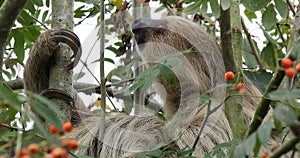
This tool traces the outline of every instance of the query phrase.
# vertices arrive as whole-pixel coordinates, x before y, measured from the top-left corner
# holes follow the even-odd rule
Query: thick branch
[[[220,19],[221,31],[222,49],[223,55],[223,59],[225,66],[225,71],[233,71],[239,74],[238,80],[242,80],[242,74],[241,70],[242,66],[242,43],[241,28],[239,12],[239,3],[234,0],[231,3],[231,7],[227,11],[222,10]],[[238,138],[242,139],[246,130],[246,127],[243,120],[242,110],[243,106],[243,96],[234,96],[239,92],[236,90],[228,90],[227,93],[228,96],[233,96],[228,99],[225,103],[225,114],[228,120],[232,130],[234,138]],[[230,82],[234,84],[234,81]]]
[[[68,64],[71,63],[70,59],[73,53],[69,46],[64,44],[60,44],[60,46],[53,58],[54,64],[50,66],[49,79],[49,88],[61,90],[71,95],[71,96],[75,96],[73,93],[72,81],[72,77],[73,71],[68,70]],[[65,28],[63,29],[73,30],[73,7],[74,3],[73,0],[52,0],[52,29],[58,29]],[[56,98],[51,99],[63,112],[67,117],[68,120],[70,120],[72,107],[71,108],[70,103],[62,99]],[[61,121],[67,121],[66,119]]]
[[[2,73],[3,57],[5,50],[6,44],[8,40],[10,32],[17,18],[24,7],[27,1],[28,0],[5,0],[0,9],[0,66],[0,81],[3,81]]]

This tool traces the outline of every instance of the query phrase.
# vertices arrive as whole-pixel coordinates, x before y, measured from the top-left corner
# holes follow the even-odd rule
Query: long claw
[[[71,69],[75,67],[78,63],[81,56],[82,52],[80,41],[76,34],[68,30],[64,29],[60,29],[58,30],[54,30],[51,34],[50,40],[57,42],[55,43],[63,42],[70,46],[74,53],[71,57],[71,59],[74,58],[74,60],[68,65],[68,69]]]

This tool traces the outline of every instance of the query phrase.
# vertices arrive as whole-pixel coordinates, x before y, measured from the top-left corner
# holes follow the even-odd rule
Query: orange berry
[[[292,68],[287,68],[285,71],[286,75],[290,78],[294,78],[293,77],[295,74],[295,70]]]
[[[297,73],[298,72],[300,72],[300,64],[299,62],[296,66]]]
[[[54,158],[64,158],[68,157],[68,153],[66,149],[62,148],[59,147],[59,148],[54,149],[51,153],[51,157]]]
[[[234,73],[231,71],[229,71],[225,73],[225,79],[228,81],[233,79],[234,77]]]
[[[269,157],[269,153],[264,153],[262,157],[263,158],[268,158]]]
[[[291,67],[292,63],[292,60],[288,58],[285,58],[281,60],[281,65],[283,68],[287,68]]]
[[[63,128],[65,132],[70,132],[72,129],[72,123],[68,121],[69,122],[66,122],[63,124]]]
[[[244,86],[244,84],[242,83],[238,83],[237,85],[237,89],[239,89],[239,90],[243,88]]]
[[[67,146],[71,149],[76,149],[78,146],[78,142],[76,140],[72,140],[69,142],[69,146]]]
[[[49,130],[51,133],[55,133],[59,134],[60,132],[54,125],[50,125]]]
[[[20,158],[32,158],[28,155],[25,155]]]
[[[28,152],[27,149],[22,149],[16,153],[16,155],[18,158],[22,158],[20,157],[27,155]]]
[[[30,144],[29,144],[27,148],[28,151],[32,154],[37,154],[39,151],[39,145],[34,143]]]

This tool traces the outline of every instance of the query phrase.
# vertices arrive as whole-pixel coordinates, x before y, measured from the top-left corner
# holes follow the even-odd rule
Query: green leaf
[[[34,122],[36,127],[40,130],[37,130],[45,137],[49,140],[51,139],[50,136],[51,135],[47,132],[49,131],[45,129],[47,128],[43,125],[45,125],[39,118],[34,115],[31,115],[30,118],[32,118]],[[59,127],[61,126],[57,126],[55,127]]]
[[[266,145],[269,140],[271,135],[272,125],[271,121],[268,121],[266,122],[258,128],[258,132],[257,130],[258,137],[262,145]]]
[[[176,77],[173,71],[168,66],[161,64],[159,67],[159,69],[160,73],[165,80],[169,83],[172,84],[176,81]]]
[[[255,56],[254,56],[251,48],[247,39],[244,39],[243,46],[243,51],[242,49],[243,55],[243,57],[245,61],[246,66],[249,68],[256,68],[258,64],[257,63]],[[258,50],[257,46],[255,45],[257,50]]]
[[[288,10],[289,12],[287,4],[282,0],[275,0],[275,7],[276,9],[279,13],[282,18],[286,18],[288,14]]]
[[[243,145],[239,145],[235,148],[233,156],[235,158],[244,158],[245,156],[245,152],[242,146]]]
[[[142,91],[145,92],[150,86],[159,74],[160,73],[159,68],[158,70],[156,66],[153,66],[149,68],[142,72],[135,80],[135,81],[132,86],[129,87],[129,91],[132,92],[141,87],[142,87]]]
[[[227,10],[230,6],[230,0],[221,0],[221,6],[223,10]]]
[[[0,85],[0,95],[3,100],[4,98],[4,100],[9,102],[12,106],[14,108],[19,111],[20,111],[20,105],[23,104],[23,101],[21,101],[21,97],[18,94],[11,91],[7,88],[4,86]]]
[[[112,64],[115,64],[114,60],[110,58],[104,58],[104,61],[108,62]]]
[[[272,4],[271,3],[263,13],[262,16],[262,25],[267,29],[269,29],[275,25],[276,25],[276,12],[274,8],[274,5]]]
[[[76,81],[83,77],[85,74],[84,72],[81,72],[74,74],[72,78],[73,81]]]
[[[192,4],[191,4],[184,9],[183,12],[187,14],[193,14],[199,11],[200,5],[202,4],[203,0],[199,0],[199,1]]]
[[[183,150],[185,149],[178,151],[177,154],[178,157],[188,156],[189,154],[194,153],[192,152],[196,149]]]
[[[210,4],[213,16],[216,18],[219,18],[221,10],[219,4],[218,5],[218,0],[210,0]]]
[[[261,57],[262,61],[266,67],[267,68],[272,69],[270,70],[275,71],[277,66],[277,59],[275,49],[274,49],[272,44],[269,43],[265,48],[264,47],[261,53]]]
[[[250,20],[257,18],[256,14],[253,12],[252,12],[247,9],[245,9],[244,13],[248,18]]]
[[[281,122],[276,118],[274,118],[274,124],[275,126],[278,131],[278,133],[280,133],[284,130],[283,129]]]
[[[282,102],[290,100],[291,101],[292,101],[299,98],[300,90],[300,89],[295,88],[291,90],[291,91],[283,89],[279,89],[275,91],[270,92],[267,96],[274,100],[278,101],[282,101]]]
[[[265,71],[259,71],[257,72],[247,71],[246,70],[244,71],[243,72],[261,92],[264,92],[273,75],[272,73]]]
[[[259,27],[261,28],[263,32],[265,37],[266,37],[267,41],[268,41],[273,44],[273,45],[278,46],[278,45],[277,41],[272,38],[268,33],[268,32],[265,31],[265,28],[264,30],[262,26]]]
[[[24,8],[30,12],[32,14],[34,14],[36,10],[35,7],[35,6],[32,1],[28,1],[25,6]]]
[[[201,7],[200,11],[201,13],[204,17],[207,17],[208,4],[205,0],[205,3],[202,4]]]
[[[48,109],[49,109],[55,113],[55,117],[56,115],[64,120],[65,120],[66,117],[64,113],[52,102],[46,98],[42,96],[37,94],[32,94],[34,95],[32,96],[40,102],[39,104],[41,105],[41,103],[44,107],[46,105]],[[58,121],[56,120],[55,120],[53,121]],[[58,126],[56,127],[61,127],[59,126]]]
[[[274,113],[276,118],[281,121],[285,122],[288,125],[295,125],[297,121],[298,118],[296,113],[289,108],[288,106],[280,105],[278,106],[276,106]]]
[[[242,145],[246,154],[249,155],[251,155],[255,146],[256,142],[256,135],[255,133],[253,134],[246,139]]]
[[[253,12],[256,11],[263,9],[270,1],[271,0],[241,0],[241,2],[248,10]]]
[[[178,57],[171,57],[167,59],[166,64],[167,65],[173,68],[179,67],[183,66],[183,62],[182,59],[177,56]]]
[[[19,30],[21,29],[15,29],[12,31],[12,35],[14,38],[14,51],[19,60],[22,61],[24,60],[25,51],[24,47],[25,41],[23,33],[22,34]]]
[[[44,6],[43,5],[43,0],[31,0],[33,3],[34,4],[40,7]]]
[[[144,84],[142,88],[142,93],[147,91],[150,86],[151,86],[153,82],[159,74],[161,72],[157,69],[155,69],[151,74]]]
[[[45,22],[48,14],[48,10],[47,10],[43,13],[42,18],[42,22]]]
[[[30,105],[35,112],[36,113],[45,120],[51,124],[58,128],[61,127],[62,127],[62,125],[56,114],[49,108],[48,109],[47,105],[44,105],[37,102],[31,102]]]

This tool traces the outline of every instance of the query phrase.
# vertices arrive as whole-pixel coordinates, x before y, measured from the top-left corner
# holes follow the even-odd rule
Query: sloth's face
[[[157,37],[158,36],[162,36],[165,34],[166,30],[166,22],[163,20],[157,20],[146,18],[140,18],[135,20],[134,20],[132,24],[132,31],[134,34],[135,39],[138,45],[147,43],[152,41],[148,38],[154,35]]]

